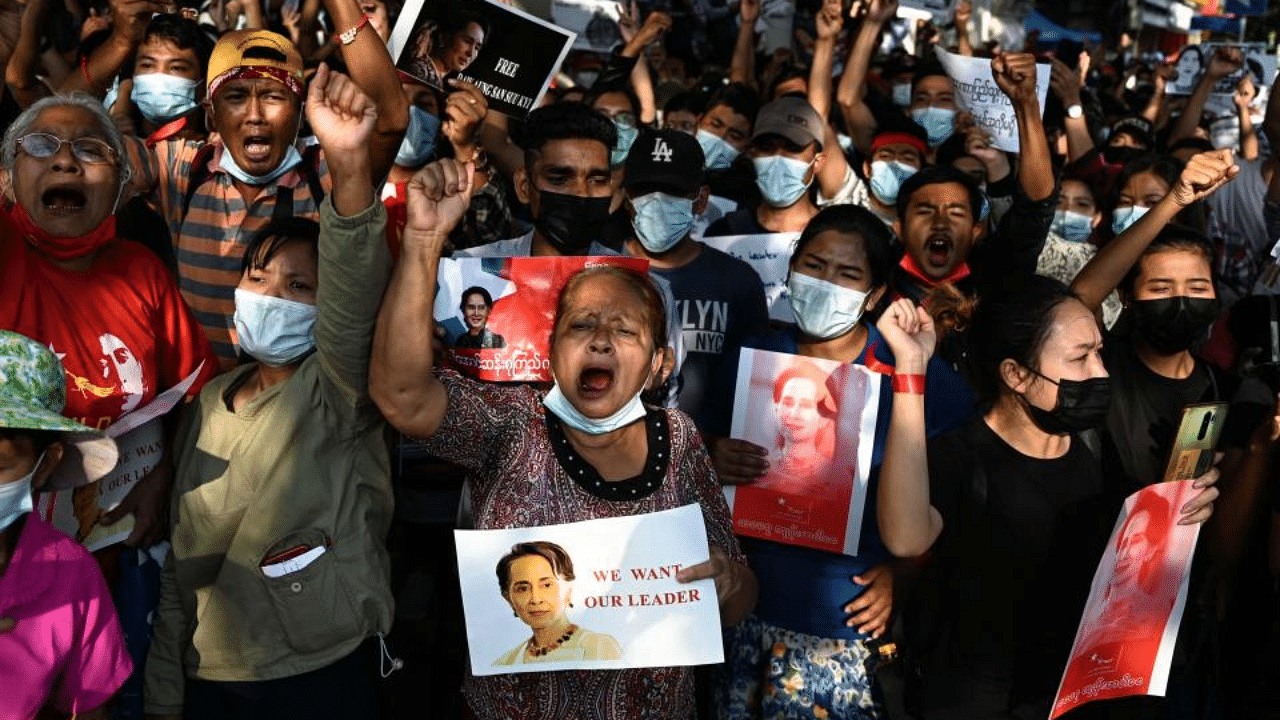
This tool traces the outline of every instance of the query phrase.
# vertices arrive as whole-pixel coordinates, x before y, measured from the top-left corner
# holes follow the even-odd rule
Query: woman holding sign
[[[450,371],[433,369],[432,310],[439,255],[446,237],[467,208],[473,168],[453,161],[425,167],[408,186],[408,217],[401,260],[396,269],[379,318],[370,377],[372,396],[388,420],[405,434],[426,439],[426,449],[471,471],[470,495],[476,529],[543,526],[590,519],[644,514],[695,504],[701,508],[710,544],[710,560],[678,571],[679,582],[714,579],[724,625],[740,621],[754,605],[757,585],[733,536],[725,502],[693,422],[678,411],[644,407],[640,392],[660,384],[667,323],[661,295],[647,275],[615,266],[591,266],[571,278],[560,295],[551,339],[551,364],[556,383],[548,394],[527,386],[501,386],[476,382]],[[464,688],[470,709],[478,717],[512,719],[587,716],[614,720],[691,718],[695,707],[692,671],[685,666],[567,672],[538,672],[468,677]]]

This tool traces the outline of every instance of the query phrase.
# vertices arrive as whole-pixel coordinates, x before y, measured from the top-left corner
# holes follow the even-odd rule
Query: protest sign
[[[617,25],[621,10],[617,0],[552,0],[550,10],[552,20],[557,25],[574,33],[576,37],[572,49],[604,53],[609,53],[623,41]]]
[[[857,555],[875,436],[881,376],[859,365],[744,348],[740,357],[735,395],[731,437],[755,443],[768,451],[769,472],[754,484],[724,487],[731,510],[735,533],[851,555]]]
[[[549,345],[559,293],[570,277],[588,265],[609,264],[624,266],[643,272],[648,270],[648,260],[616,256],[604,257],[461,258],[441,259],[439,267],[433,317],[445,333],[445,344],[449,347],[442,361],[461,372],[481,380],[531,382],[552,380]]]
[[[1228,102],[1239,80],[1247,73],[1251,76],[1255,87],[1261,92],[1270,87],[1276,78],[1277,62],[1275,55],[1267,52],[1265,43],[1203,43],[1196,45],[1186,45],[1173,62],[1177,77],[1166,84],[1167,95],[1188,95],[1192,94],[1217,50],[1224,47],[1235,47],[1240,49],[1245,63],[1240,69],[1221,79],[1211,92],[1210,102],[1221,106],[1223,96]]]
[[[990,135],[994,147],[1010,152],[1019,152],[1020,147],[1014,110],[1009,99],[996,83],[992,75],[991,59],[956,55],[937,47],[937,55],[947,74],[954,82],[956,103],[960,109],[971,114],[977,126]],[[1042,117],[1049,86],[1051,68],[1049,64],[1036,63],[1036,90]]]
[[[787,291],[786,283],[791,255],[800,232],[707,237],[699,238],[702,242],[746,262],[760,275],[763,285],[771,319],[782,322],[794,322],[794,316]]]
[[[902,17],[931,21],[941,25],[951,22],[954,16],[953,0],[900,0],[897,16]]]
[[[1055,718],[1089,701],[1136,695],[1164,696],[1176,639],[1187,596],[1191,562],[1200,525],[1177,525],[1181,507],[1198,492],[1191,479],[1148,486],[1128,497],[1094,578],[1091,591],[1050,716]]]
[[[514,117],[523,117],[536,107],[574,41],[574,33],[512,7],[488,0],[460,0],[445,4],[408,0],[392,33],[389,48],[399,70],[433,87],[447,89],[445,81],[455,77],[473,84],[486,96],[490,109]]]
[[[656,513],[529,528],[490,530],[455,530],[458,563],[472,673],[486,675],[560,670],[678,666],[723,662],[718,600],[713,579],[679,583],[675,578],[678,569],[707,561],[710,556],[702,510],[696,504]]]
[[[163,457],[165,444],[162,416],[171,411],[186,394],[200,373],[199,368],[176,386],[156,396],[146,405],[122,417],[104,431],[106,435],[115,439],[118,447],[119,459],[114,469],[100,480],[71,489],[37,494],[36,512],[52,525],[76,540],[92,552],[127,539],[134,529],[134,517],[129,515],[110,525],[103,525],[102,518],[117,506],[143,477],[157,466]]]

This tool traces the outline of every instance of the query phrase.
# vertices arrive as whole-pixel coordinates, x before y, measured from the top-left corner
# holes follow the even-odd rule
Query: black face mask
[[[539,215],[535,220],[535,227],[562,255],[580,255],[585,253],[593,241],[598,239],[608,220],[612,197],[583,197],[541,190],[537,190],[540,198]]]
[[[1109,410],[1111,397],[1110,379],[1106,377],[1092,378],[1082,381],[1063,379],[1056,382],[1037,373],[1042,378],[1058,386],[1058,398],[1053,410],[1045,410],[1034,406],[1023,400],[1031,418],[1039,428],[1050,434],[1064,434],[1084,431],[1101,426],[1106,419]]]
[[[1153,350],[1165,354],[1176,354],[1190,349],[1193,344],[1204,336],[1217,317],[1219,308],[1216,298],[1195,298],[1184,296],[1135,301],[1129,306],[1134,315],[1135,331],[1140,339]]]

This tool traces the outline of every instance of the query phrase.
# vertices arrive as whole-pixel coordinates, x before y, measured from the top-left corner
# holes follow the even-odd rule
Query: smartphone
[[[1213,463],[1214,452],[1226,418],[1228,403],[1216,402],[1185,406],[1163,481],[1178,481],[1196,478],[1208,471]]]
[[[1084,48],[1082,43],[1076,40],[1068,39],[1063,39],[1059,40],[1054,54],[1057,59],[1065,64],[1072,70],[1078,69],[1079,65],[1080,55]]]

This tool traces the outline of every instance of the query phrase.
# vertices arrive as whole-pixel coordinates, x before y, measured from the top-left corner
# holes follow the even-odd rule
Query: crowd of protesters
[[[799,0],[789,47],[763,52],[762,0],[641,2],[622,7],[613,53],[570,52],[538,107],[523,118],[498,114],[478,87],[457,78],[489,41],[487,24],[441,0],[436,26],[415,30],[416,72],[399,72],[387,47],[402,10],[397,0],[217,0],[188,8],[147,0],[0,0],[0,193],[0,720],[56,717],[133,719],[466,717],[482,719],[1047,718],[1098,566],[1126,496],[1162,479],[1184,406],[1220,400],[1230,407],[1214,463],[1201,469],[1177,523],[1203,524],[1164,696],[1089,703],[1070,718],[1244,718],[1274,697],[1280,588],[1280,486],[1271,460],[1280,439],[1280,267],[1271,249],[1280,242],[1280,94],[1229,43],[1200,56],[1201,73],[1190,96],[1167,92],[1186,67],[1121,35],[1096,44],[976,43],[969,1],[958,2],[948,25],[899,18],[897,0]],[[705,521],[710,560],[681,570],[678,581],[714,580],[726,660],[714,666],[473,674],[462,651],[431,633],[434,682],[409,704],[388,702],[387,678],[415,661],[395,647],[416,600],[403,581],[423,543],[392,552],[406,487],[461,482],[456,526],[484,530],[636,515],[697,504]],[[746,348],[854,365],[883,376],[856,556],[735,535],[723,488],[764,483],[776,471],[818,477],[829,388],[806,364],[776,383],[782,453],[731,434],[739,358]],[[486,383],[443,367],[434,311],[441,258],[603,256],[643,258],[649,272],[595,264],[569,278],[556,303],[548,383]],[[619,654],[614,638],[561,625],[544,630],[521,614],[506,583],[531,562],[569,584],[573,564],[555,543],[529,543],[498,564],[502,595],[535,632],[503,662],[518,665],[577,642],[602,658]],[[934,48],[983,59],[1016,127],[1017,153],[1002,150],[963,105]],[[795,233],[785,285],[794,323],[772,321],[759,269],[703,242],[703,237]],[[472,348],[492,351],[511,341],[485,327],[495,299],[479,286],[461,295]],[[80,531],[55,530],[48,496],[69,491]],[[106,477],[133,479],[111,508],[96,507]],[[448,559],[428,580],[439,598],[458,592]],[[128,530],[88,552],[88,539],[126,519]],[[408,450],[433,459],[412,479],[399,456]],[[1046,101],[1038,94],[1036,64],[1052,66]],[[461,613],[444,609],[435,624],[461,623]],[[1212,100],[1230,78],[1231,102]]]

